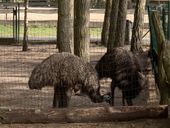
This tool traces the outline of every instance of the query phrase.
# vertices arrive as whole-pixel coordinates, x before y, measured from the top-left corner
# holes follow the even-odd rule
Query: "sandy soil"
[[[140,120],[124,122],[118,122],[106,123],[108,122],[100,123],[85,123],[87,124],[81,123],[59,124],[14,124],[4,125],[0,125],[1,128],[169,128],[170,124],[170,119],[165,119],[161,120]]]
[[[57,52],[54,45],[31,45],[29,52],[22,52],[22,46],[0,46],[0,108],[48,108],[52,106],[53,88],[45,88],[40,91],[36,91],[29,90],[27,82],[31,72],[34,66],[45,58],[52,54]],[[0,128],[55,128],[53,127],[64,128],[94,128],[98,127],[99,128],[110,128],[114,127],[119,128],[169,128],[170,124],[169,118],[165,120],[143,120],[124,122],[101,123],[75,124],[33,124],[35,125],[29,124],[16,124],[0,125]],[[72,96],[70,107],[98,106],[102,106],[109,105],[105,103],[97,104],[92,103],[86,96]],[[106,50],[104,47],[93,45],[90,49],[91,59],[91,63],[95,66],[96,61],[103,55]],[[150,95],[146,89],[142,91],[139,97],[134,100],[135,105],[148,105],[148,97],[153,95],[151,92]],[[29,16],[29,20],[37,20],[41,19],[46,20],[57,20],[57,14],[47,15],[49,14],[37,14],[33,15],[30,12]],[[95,13],[95,12],[90,15],[90,21],[103,21],[104,13]],[[109,90],[110,79],[101,81],[102,88],[101,93],[104,93]],[[119,90],[116,90],[116,96],[115,105],[121,105],[121,94]],[[133,14],[128,14],[127,19],[133,20]],[[0,13],[0,19],[4,19],[5,15]],[[145,15],[145,23],[148,23],[147,15]],[[8,14],[8,19],[12,19],[11,14]],[[22,14],[20,18],[23,18]]]
[[[29,45],[30,50],[27,52],[22,52],[22,46],[5,46],[1,45],[0,48],[0,104],[0,108],[51,108],[52,104],[53,92],[53,88],[45,88],[40,91],[36,91],[29,90],[27,82],[31,72],[35,65],[40,62],[45,58],[52,54],[57,52],[55,45]],[[119,122],[91,123],[87,123],[83,124],[79,123],[67,124],[6,124],[0,125],[0,128],[56,128],[54,127],[61,128],[115,128],[169,128],[170,124],[169,123],[169,119],[155,120],[150,120],[146,119],[144,120],[140,120],[124,122]],[[157,104],[157,100],[155,96],[155,89],[152,85],[149,91],[146,87],[139,96],[134,100],[134,104],[137,105]],[[70,106],[68,107],[77,107],[104,106],[109,105],[106,103],[95,104],[90,101],[88,97],[84,96],[72,96]],[[91,62],[94,65],[106,51],[106,48],[96,45],[92,44],[90,48]],[[105,80],[101,81],[102,88],[101,89],[101,93],[106,93],[109,89],[110,80]],[[116,90],[115,105],[117,106],[121,105],[121,93],[118,89]],[[148,102],[149,99],[152,102]]]
[[[33,45],[35,46],[30,46],[30,50],[27,52],[21,52],[22,47],[18,46],[1,46],[0,54],[1,58],[0,63],[0,94],[0,107],[19,108],[23,108],[27,107],[30,108],[35,107],[42,108],[47,107],[51,107],[53,94],[53,88],[45,88],[41,91],[33,90],[29,90],[27,85],[28,79],[32,70],[35,65],[50,55],[56,52],[55,45]],[[73,96],[70,106],[83,106],[88,104],[93,105],[89,99],[87,97],[83,96],[83,101],[81,102],[76,102],[82,99],[82,97],[77,96]],[[102,50],[105,51],[105,49],[100,50],[100,49],[97,50],[92,52],[92,58],[98,54],[101,54]],[[95,62],[96,56],[93,62]]]
[[[47,108],[52,106],[53,90],[53,88],[47,87],[42,90],[29,90],[28,85],[28,79],[32,70],[36,64],[40,63],[41,61],[50,55],[57,52],[57,49],[55,49],[55,45],[33,45],[29,47],[31,49],[27,52],[22,52],[22,47],[20,46],[1,46],[0,51],[0,90],[0,107],[5,108]],[[90,101],[88,97],[84,96],[72,96],[70,107],[93,106],[108,105],[105,103],[99,104],[95,104]],[[92,44],[90,48],[91,62],[94,66],[95,64],[106,51],[106,48],[102,47]],[[146,89],[142,91],[141,95],[134,100],[135,105],[143,105],[148,103],[148,89],[147,91]],[[102,85],[101,93],[103,94],[109,91],[110,89],[109,84],[110,86],[110,81],[111,80],[107,79],[101,81],[101,87]],[[117,91],[115,105],[121,105],[121,94],[119,90],[117,88],[116,93]]]
[[[28,20],[31,21],[42,21],[57,20],[58,18],[58,14],[53,11],[50,11],[50,7],[49,9],[39,8],[37,10],[30,8],[32,9],[30,9],[30,13],[28,13]],[[90,17],[90,21],[93,22],[103,22],[104,20],[104,11],[103,9],[97,10],[98,9],[94,10],[96,9],[92,10],[91,9]],[[1,13],[1,10],[0,13],[0,20],[2,20],[6,19],[7,16],[7,20],[12,20],[13,18],[13,16],[11,12],[8,12],[7,15],[5,13]],[[127,19],[132,21],[133,23],[134,15],[134,11],[130,10],[128,10]],[[145,23],[149,23],[148,19],[148,15],[146,13],[144,16],[144,21]],[[24,13],[20,13],[20,19],[23,20],[24,18]],[[39,11],[42,10],[41,12],[36,12]],[[31,11],[31,10],[35,10],[33,11]]]
[[[22,52],[22,46],[1,46],[0,49],[0,93],[0,107],[3,108],[51,108],[52,103],[53,89],[51,88],[46,88],[41,91],[33,91],[28,89],[27,81],[30,74],[34,66],[48,56],[52,54],[57,52],[54,45],[33,45],[29,47],[31,49],[27,52]],[[140,120],[124,122],[115,122],[93,123],[80,123],[48,124],[0,124],[0,128],[57,128],[97,128],[154,128],[169,128],[170,124],[169,119],[155,120],[146,119],[144,120]],[[98,104],[94,104],[85,96],[73,96],[71,100],[70,107],[74,107],[97,106],[104,106],[109,104],[104,103]],[[104,48],[93,44],[90,48],[91,57],[91,61],[94,66],[96,62],[103,54],[107,50]],[[143,92],[139,97],[135,99],[135,105],[142,105],[147,104],[147,95]],[[104,80],[106,81],[101,81],[102,85],[102,94],[109,90],[109,80]],[[116,105],[121,105],[121,94],[118,89],[116,92]]]

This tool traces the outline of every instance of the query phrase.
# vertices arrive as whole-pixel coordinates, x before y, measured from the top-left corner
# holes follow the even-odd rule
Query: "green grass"
[[[4,36],[12,36],[13,34],[13,27],[10,25],[1,25],[0,23],[0,37],[1,35]]]
[[[48,37],[52,36],[55,37],[56,35],[56,27],[53,27],[46,25],[47,26],[43,25],[40,26],[36,25],[31,25],[30,27],[29,25],[28,33],[29,35],[27,36],[36,37]],[[8,36],[12,36],[13,34],[13,27],[10,25],[0,25],[0,37],[2,36],[6,37]],[[101,33],[101,28],[90,28],[90,36],[93,37],[100,37]],[[20,29],[20,36],[23,36],[23,26],[21,26]]]
[[[100,37],[101,35],[102,29],[100,28],[90,28],[90,36],[93,37]]]
[[[28,32],[30,36],[40,36],[45,37],[52,36],[56,36],[56,28],[54,27],[42,26],[44,27],[40,26],[30,26],[28,30],[30,31]]]

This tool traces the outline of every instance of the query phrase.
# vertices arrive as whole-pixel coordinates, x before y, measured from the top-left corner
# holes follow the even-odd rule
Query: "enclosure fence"
[[[13,4],[8,6],[0,4],[0,43],[4,45],[0,45],[0,108],[51,108],[54,93],[54,89],[51,87],[46,87],[41,90],[30,90],[28,86],[28,80],[34,67],[41,62],[46,58],[58,52],[58,49],[56,49],[57,25],[57,8],[44,8],[38,9],[34,8],[30,8],[28,13],[29,27],[28,32],[29,50],[26,52],[22,52],[23,28],[23,22],[24,8],[17,4]],[[107,48],[96,42],[100,42],[101,38],[101,34],[104,17],[104,9],[96,9],[91,10],[90,21],[90,28],[89,26],[91,43],[90,46],[90,60],[93,67],[95,67],[96,64],[100,59],[106,52]],[[139,105],[158,104],[158,93],[154,81],[152,74],[149,74],[152,82],[150,86],[143,89],[140,95],[134,101],[134,105]],[[71,99],[70,107],[101,106],[108,106],[108,103],[104,102],[99,104],[92,103],[90,99],[86,96],[81,96],[73,95]],[[111,79],[107,78],[100,81],[101,85],[101,94],[104,94],[110,91]],[[115,95],[115,106],[122,106],[122,94],[120,89],[116,88]],[[149,40],[146,36],[145,42]],[[129,18],[134,14],[130,14]],[[151,69],[148,70],[152,73]],[[130,19],[132,21],[134,19]]]
[[[56,42],[57,32],[57,20],[58,16],[57,13],[58,9],[56,8],[42,8],[38,9],[29,7],[28,18],[29,25],[28,30],[28,41],[31,42]],[[17,43],[22,42],[23,38],[23,32],[24,28],[23,24],[24,12],[24,8],[19,3],[17,4],[8,4],[0,3],[2,7],[0,10],[0,16],[1,14],[0,20],[1,24],[0,25],[0,39],[2,44],[2,42],[6,43],[11,41]],[[103,21],[103,14],[99,14],[99,15],[96,19],[93,14],[90,24],[90,35],[93,41],[99,39],[100,39],[101,32]],[[105,10],[96,10],[96,15],[98,12],[102,12]],[[6,41],[2,41],[4,40],[6,40]],[[99,17],[100,19],[97,18]]]

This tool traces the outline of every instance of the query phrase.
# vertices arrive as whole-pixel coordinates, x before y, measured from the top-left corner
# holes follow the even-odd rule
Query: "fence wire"
[[[52,103],[54,92],[53,87],[46,87],[41,90],[30,90],[28,86],[28,80],[34,67],[41,62],[46,58],[53,54],[57,53],[56,45],[57,23],[57,12],[54,11],[54,9],[49,9],[50,10],[45,9],[37,13],[36,12],[32,12],[28,14],[29,22],[28,39],[30,43],[29,46],[29,50],[26,52],[22,52],[22,48],[23,28],[23,11],[20,12],[20,18],[19,43],[12,43],[12,45],[7,45],[9,41],[10,41],[8,37],[12,38],[13,26],[13,21],[12,14],[8,13],[7,16],[7,21],[5,18],[5,9],[0,11],[0,39],[6,37],[5,44],[0,46],[0,104],[0,108],[47,108],[52,107]],[[90,18],[90,29],[89,27],[91,41],[90,48],[90,57],[91,63],[94,67],[101,57],[105,54],[107,49],[99,43],[92,43],[95,42],[100,42],[101,38],[101,34],[104,15],[104,10],[96,10],[96,12],[91,13]],[[139,105],[145,105],[150,102],[155,103],[158,99],[156,91],[155,86],[151,85],[150,88],[143,90],[139,98],[135,99],[134,104]],[[82,96],[72,95],[70,106],[73,107],[96,106],[102,106],[108,105],[108,103],[94,104],[87,96],[81,95]],[[110,91],[111,79],[107,78],[100,81],[102,87],[101,89],[101,93],[104,94]],[[115,96],[115,106],[122,105],[122,94],[120,90],[116,87]],[[51,10],[54,13],[50,13]],[[151,76],[152,80],[154,78]]]

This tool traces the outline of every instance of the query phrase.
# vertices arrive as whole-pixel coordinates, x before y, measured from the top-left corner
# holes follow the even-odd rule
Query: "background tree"
[[[28,20],[27,16],[28,10],[28,0],[24,0],[24,4],[25,8],[24,13],[24,30],[23,43],[23,48],[22,49],[23,51],[27,51],[28,49]]]
[[[120,0],[119,4],[119,8],[117,22],[117,26],[115,36],[116,36],[114,44],[115,47],[122,46],[124,46],[125,38],[126,21],[127,10],[127,6],[128,2],[127,0]]]
[[[110,18],[110,23],[109,34],[107,46],[107,50],[108,52],[112,50],[115,46],[114,44],[115,40],[115,36],[117,25],[118,12],[119,8],[119,4],[120,0],[112,0],[112,6]]]
[[[73,41],[74,41],[73,37],[74,33],[73,34],[73,29],[74,21],[73,23],[74,15],[73,17],[74,11],[74,0],[59,0],[58,3],[58,17],[57,34],[57,45],[60,53],[61,52],[68,52],[73,53]]]
[[[74,22],[74,51],[75,55],[76,55],[82,58],[86,61],[88,61],[90,60],[89,55],[89,49],[90,39],[89,34],[90,36],[89,31],[89,27],[90,11],[90,4],[91,0],[75,0],[75,11],[74,15],[75,13]]]
[[[169,74],[170,68],[170,56],[169,58],[170,52],[170,42],[168,42],[165,38],[164,32],[160,21],[160,14],[156,11],[152,13],[152,20],[154,29],[156,36],[157,48],[158,66],[157,64],[158,71],[157,84],[159,89],[160,95],[160,104],[169,104],[170,88],[170,72]]]
[[[101,41],[104,46],[108,46],[107,45],[109,34],[110,20],[110,16],[112,4],[112,0],[106,0],[105,10],[105,14],[104,19],[102,32],[101,37]]]
[[[109,37],[107,46],[107,50],[108,52],[112,50],[115,47],[122,46],[124,45],[125,37],[126,20],[127,6],[127,2],[128,4],[127,0],[112,0],[112,7],[110,19],[110,20]]]
[[[134,16],[134,22],[132,31],[131,46],[131,51],[135,52],[140,51],[142,51],[141,45],[143,32],[144,22],[144,18],[145,10],[146,0],[137,0],[136,3],[135,11]]]

